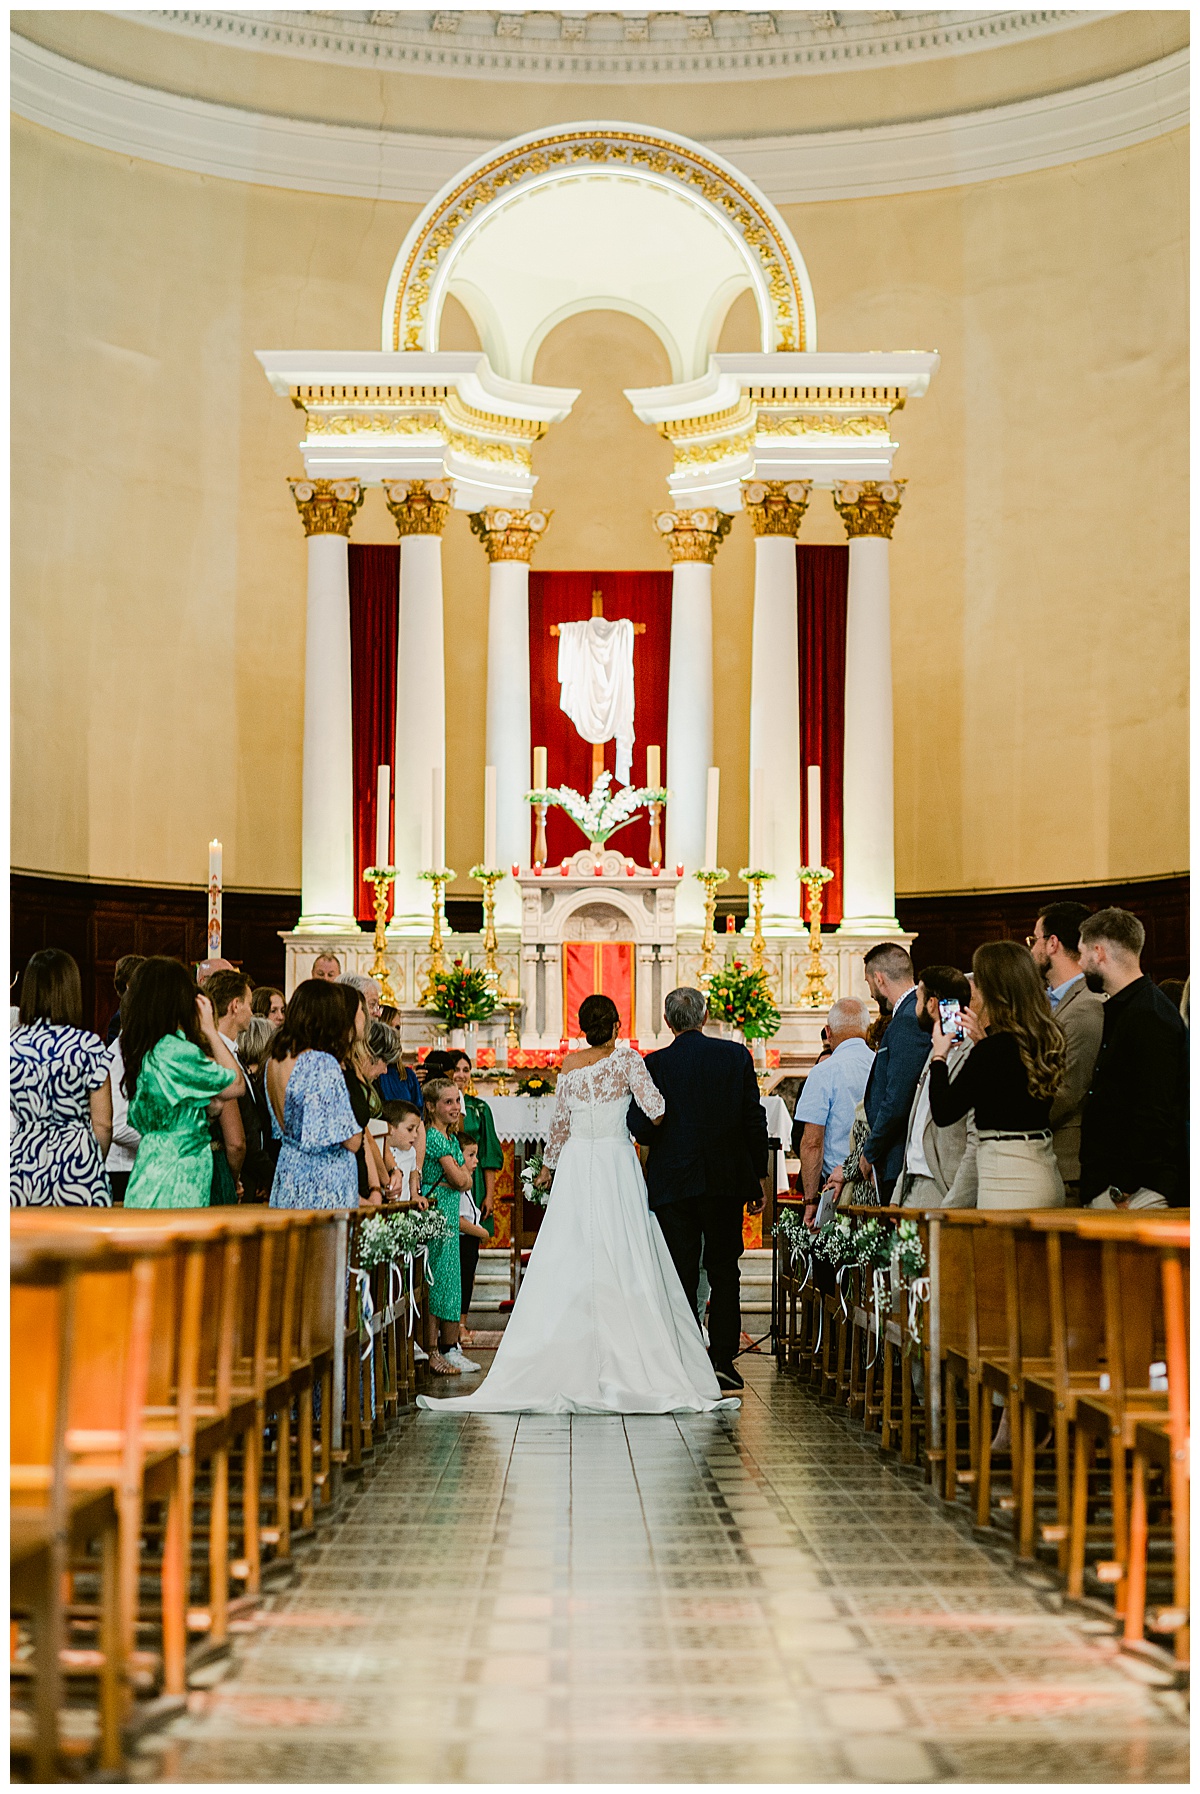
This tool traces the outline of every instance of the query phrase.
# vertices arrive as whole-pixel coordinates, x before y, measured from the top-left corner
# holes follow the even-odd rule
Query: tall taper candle
[[[484,851],[483,862],[486,869],[494,868],[496,861],[496,817],[497,795],[497,768],[493,765],[485,766],[484,821]]]
[[[718,767],[710,767],[708,771],[705,851],[705,869],[714,869],[717,864],[717,852],[720,772]]]
[[[432,770],[432,838],[433,870],[440,871],[445,867],[445,817],[444,794],[444,768],[436,765]]]
[[[374,865],[381,868],[390,864],[389,842],[390,838],[390,766],[380,765],[377,770],[376,824]]]
[[[807,863],[814,868],[820,866],[822,861],[821,792],[821,770],[819,765],[810,765],[807,769]]]
[[[646,786],[651,789],[661,789],[661,771],[660,748],[657,744],[646,747]]]
[[[750,813],[750,871],[763,870],[763,836],[765,789],[765,774],[763,768],[757,767],[752,771]]]
[[[543,746],[533,748],[533,789],[538,790],[546,789],[548,777],[547,764],[547,749]]]
[[[222,845],[219,839],[212,839],[209,844],[207,958],[221,957],[222,922],[223,918],[222,870],[223,854]]]

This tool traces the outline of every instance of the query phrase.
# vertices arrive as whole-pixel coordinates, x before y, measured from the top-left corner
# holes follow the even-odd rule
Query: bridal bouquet
[[[540,1189],[536,1186],[535,1180],[543,1168],[543,1154],[538,1150],[524,1165],[521,1175],[521,1182],[525,1198],[536,1205],[544,1208],[547,1204],[549,1191]]]
[[[610,790],[613,775],[607,769],[597,777],[589,797],[566,786],[530,791],[526,796],[529,803],[557,805],[578,825],[594,848],[600,846],[614,833],[628,822],[644,804],[665,802],[669,794],[665,789],[625,786],[614,792]]]

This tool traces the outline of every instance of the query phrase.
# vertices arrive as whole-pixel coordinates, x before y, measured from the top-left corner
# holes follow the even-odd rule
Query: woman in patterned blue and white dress
[[[10,1039],[10,1193],[12,1206],[110,1206],[112,1197],[103,1164],[112,1133],[112,1102],[107,1048],[99,1036],[83,1028],[80,971],[71,955],[48,948],[32,956],[22,982],[19,1021]]]

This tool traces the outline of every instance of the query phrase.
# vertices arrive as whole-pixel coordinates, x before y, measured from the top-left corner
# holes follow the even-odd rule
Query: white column
[[[508,872],[514,862],[526,868],[530,864],[531,812],[525,797],[531,778],[530,668],[528,588],[530,557],[549,521],[549,513],[491,508],[470,515],[471,527],[483,543],[490,560],[485,762],[497,772],[497,864]],[[520,930],[522,894],[510,875],[496,889],[496,927]]]
[[[835,488],[835,502],[850,535],[846,659],[844,766],[843,932],[850,933],[899,932],[895,909],[893,731],[893,704],[889,569],[889,539],[902,494],[903,481]]]
[[[308,566],[302,790],[302,911],[296,931],[324,934],[358,929],[355,917],[354,813],[350,635],[348,573],[348,537],[351,519],[363,498],[357,481],[300,481],[289,482],[308,537]]]
[[[801,778],[796,549],[795,539],[808,501],[809,483],[750,481],[743,486],[744,503],[756,536],[750,718],[750,841],[761,841],[763,868],[776,876],[763,887],[765,932],[796,933],[801,915],[798,871],[803,858],[800,838]],[[756,785],[762,798],[764,814],[760,819],[754,813]],[[756,769],[765,776],[755,781]]]
[[[713,763],[712,561],[733,520],[727,513],[708,511],[664,512],[655,520],[674,560],[669,669],[666,785],[671,794],[666,807],[665,863],[671,870],[682,861],[685,873],[676,896],[676,924],[683,929],[702,929],[704,917],[704,891],[693,875],[703,865],[708,769]]]
[[[401,549],[395,747],[396,788],[394,861],[397,867],[392,930],[427,935],[432,922],[431,886],[418,875],[429,868],[421,863],[431,837],[429,812],[433,767],[446,768],[444,633],[440,534],[415,534],[404,537]]]

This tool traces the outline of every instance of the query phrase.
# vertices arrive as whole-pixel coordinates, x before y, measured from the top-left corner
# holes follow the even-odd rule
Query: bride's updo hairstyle
[[[620,1023],[620,1015],[616,1005],[611,998],[600,994],[595,994],[585,998],[579,1009],[579,1025],[589,1045],[595,1047],[606,1045],[617,1033]]]

